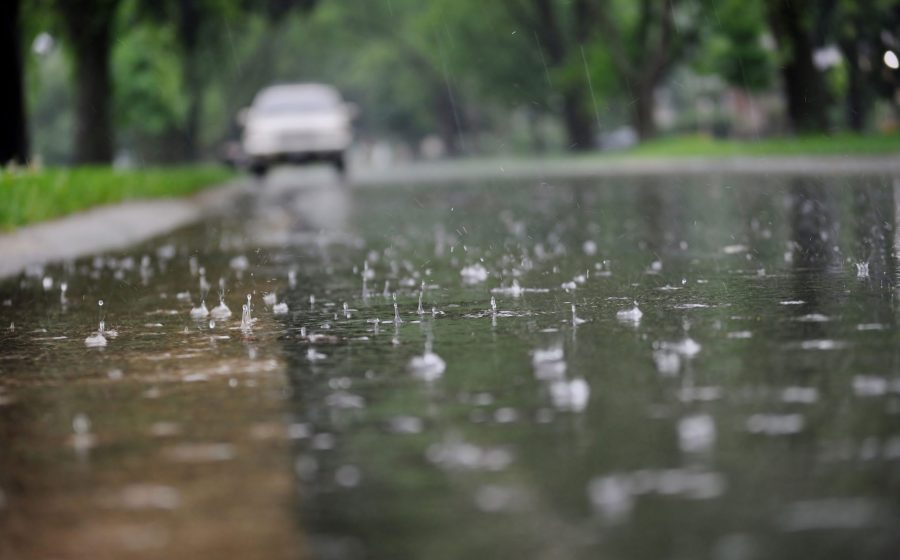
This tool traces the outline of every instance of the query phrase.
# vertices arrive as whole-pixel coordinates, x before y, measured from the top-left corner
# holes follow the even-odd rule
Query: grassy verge
[[[719,140],[704,136],[688,136],[661,138],[644,143],[634,148],[618,154],[625,156],[648,157],[688,157],[772,156],[787,155],[791,156],[873,155],[900,154],[900,134],[870,135],[839,134],[815,136],[774,138],[755,140]]]
[[[126,200],[185,196],[209,186],[221,183],[233,174],[225,168],[209,166],[192,166],[133,170],[116,170],[106,167],[84,167],[69,169],[53,169],[38,171],[0,171],[0,229],[7,230],[20,226],[57,217],[100,205],[116,203]]]

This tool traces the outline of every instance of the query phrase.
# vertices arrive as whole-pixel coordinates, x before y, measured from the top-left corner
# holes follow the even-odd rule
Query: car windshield
[[[335,109],[340,104],[337,96],[328,92],[317,91],[315,92],[271,92],[262,94],[255,104],[257,109],[262,113],[273,114],[296,113],[321,112]]]

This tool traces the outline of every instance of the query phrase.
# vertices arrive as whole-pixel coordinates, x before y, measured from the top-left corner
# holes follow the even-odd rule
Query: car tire
[[[268,166],[264,163],[254,163],[250,165],[249,172],[255,177],[260,179],[265,177],[268,171]]]
[[[334,166],[336,171],[342,176],[346,174],[346,162],[344,153],[339,153],[332,158],[332,163]]]

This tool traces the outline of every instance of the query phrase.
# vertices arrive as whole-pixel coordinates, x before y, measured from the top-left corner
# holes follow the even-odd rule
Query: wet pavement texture
[[[314,171],[276,173],[227,213],[126,251],[31,270],[0,284],[0,555],[4,558],[638,558],[896,558],[900,552],[900,358],[895,291],[899,183],[892,177],[693,176],[556,181],[481,181],[423,186],[348,187]],[[200,311],[218,306],[220,277],[231,317],[214,319]],[[106,346],[91,346],[102,317]],[[251,318],[241,317],[249,293]],[[202,309],[201,284],[210,285]]]

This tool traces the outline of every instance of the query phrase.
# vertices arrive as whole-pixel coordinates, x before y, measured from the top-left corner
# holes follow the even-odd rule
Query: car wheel
[[[253,163],[250,167],[250,173],[255,177],[260,178],[264,178],[268,171],[268,166],[264,163]]]
[[[336,170],[340,175],[344,175],[346,172],[346,163],[344,153],[340,153],[333,157],[332,162]]]

